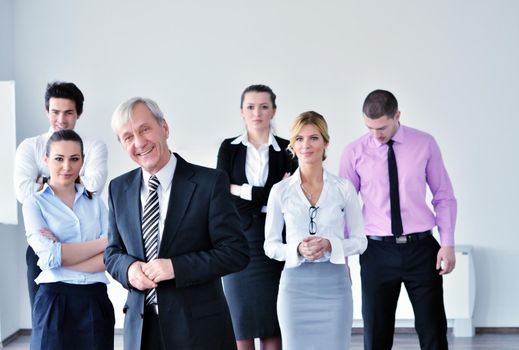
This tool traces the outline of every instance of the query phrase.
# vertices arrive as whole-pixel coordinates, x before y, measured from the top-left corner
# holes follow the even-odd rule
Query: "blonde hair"
[[[292,154],[293,157],[295,157],[294,148],[295,139],[301,130],[305,125],[314,125],[319,131],[325,143],[328,144],[330,139],[328,131],[328,126],[326,121],[324,117],[318,113],[314,111],[308,111],[300,114],[295,120],[292,126],[290,133],[290,141],[288,149]],[[326,158],[326,155],[327,154],[323,153],[323,162]]]

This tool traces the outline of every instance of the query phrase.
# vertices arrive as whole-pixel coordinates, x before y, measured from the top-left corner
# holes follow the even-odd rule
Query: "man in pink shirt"
[[[457,205],[450,180],[444,166],[439,147],[432,136],[421,131],[401,125],[397,100],[390,91],[375,90],[366,97],[363,107],[364,120],[369,132],[346,147],[341,158],[340,175],[352,182],[362,199],[366,234],[368,238],[368,248],[360,258],[362,287],[362,309],[364,325],[364,346],[365,350],[392,349],[396,308],[402,282],[407,290],[415,313],[415,325],[422,349],[448,349],[447,336],[447,325],[443,300],[442,275],[450,273],[455,267],[454,236]],[[434,213],[426,203],[426,189],[428,185],[433,196],[432,203]],[[432,229],[438,225],[441,247],[432,235]]]

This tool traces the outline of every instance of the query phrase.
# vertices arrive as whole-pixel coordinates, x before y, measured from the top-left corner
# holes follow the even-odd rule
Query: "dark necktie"
[[[390,188],[390,197],[391,219],[391,229],[394,236],[399,236],[403,233],[403,229],[400,208],[399,188],[398,179],[398,173],[395,155],[393,148],[394,140],[390,140],[387,142],[388,148],[388,155],[387,153],[388,163],[389,180]]]
[[[143,239],[146,257],[147,262],[157,258],[158,254],[159,221],[159,202],[157,190],[160,183],[156,176],[154,175],[150,177],[148,184],[149,188],[149,193],[144,206],[142,221],[142,229]],[[146,305],[151,304],[156,304],[157,302],[155,289],[150,289],[146,291]]]

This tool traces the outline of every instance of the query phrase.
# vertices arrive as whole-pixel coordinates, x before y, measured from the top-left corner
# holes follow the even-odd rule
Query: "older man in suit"
[[[228,178],[223,172],[190,164],[176,154],[171,153],[167,144],[170,129],[156,102],[145,98],[133,98],[119,105],[112,117],[112,127],[126,152],[140,167],[114,179],[109,185],[109,243],[105,253],[105,262],[108,272],[128,290],[128,298],[125,306],[124,349],[236,349],[232,325],[220,278],[224,275],[243,269],[249,262],[247,243],[241,232],[239,218],[230,198]]]

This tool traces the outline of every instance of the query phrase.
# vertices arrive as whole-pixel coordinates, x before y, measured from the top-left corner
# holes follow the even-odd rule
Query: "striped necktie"
[[[150,177],[148,184],[149,191],[144,208],[142,220],[142,229],[143,239],[147,263],[157,258],[158,254],[159,223],[159,201],[157,189],[160,183],[156,176],[154,175]],[[154,288],[146,291],[146,305],[157,303],[156,291]]]

